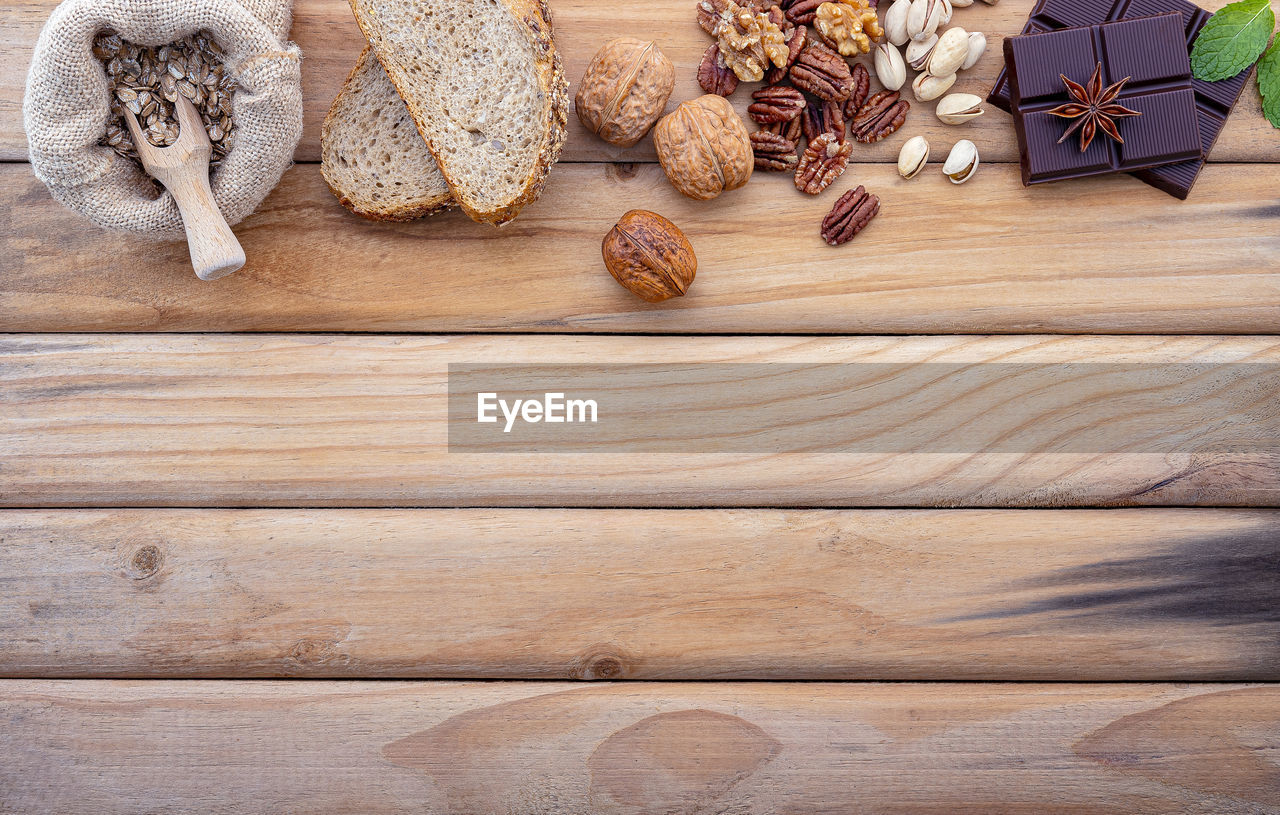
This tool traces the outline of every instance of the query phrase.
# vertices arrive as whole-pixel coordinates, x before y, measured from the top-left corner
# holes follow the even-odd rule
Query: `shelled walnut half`
[[[791,53],[786,34],[768,13],[743,7],[732,0],[698,0],[698,20],[703,29],[717,39],[722,59],[741,81],[752,82],[761,81],[768,67],[783,68],[789,64]]]
[[[856,56],[870,51],[872,41],[879,41],[885,34],[878,21],[876,9],[866,0],[838,0],[824,3],[817,8],[814,26],[825,43],[835,49],[843,56]]]

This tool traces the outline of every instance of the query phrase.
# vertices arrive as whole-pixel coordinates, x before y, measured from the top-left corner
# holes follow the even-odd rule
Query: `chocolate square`
[[[1183,19],[1188,52],[1211,14],[1186,0],[1039,0],[1021,33],[1030,34],[1172,12],[1178,13]],[[1199,159],[1138,171],[1133,174],[1145,182],[1181,199],[1187,198],[1232,109],[1236,105],[1253,69],[1249,69],[1235,77],[1216,82],[1206,82],[1193,78],[1192,85],[1197,98],[1198,122],[1204,154]],[[1006,68],[998,76],[988,101],[1006,111],[1011,110],[1008,77]]]
[[[1199,158],[1204,153],[1197,123],[1196,99],[1192,88],[1190,63],[1183,36],[1183,20],[1177,13],[1009,38],[1005,42],[1006,63],[1010,71],[1013,113],[1018,135],[1024,185],[1152,167]],[[1072,100],[1061,76],[1086,86],[1099,63],[1103,87],[1128,79],[1115,102],[1142,114],[1116,120],[1123,144],[1110,139],[1100,129],[1087,150],[1081,152],[1079,131],[1059,142],[1075,121],[1050,114],[1053,109]]]

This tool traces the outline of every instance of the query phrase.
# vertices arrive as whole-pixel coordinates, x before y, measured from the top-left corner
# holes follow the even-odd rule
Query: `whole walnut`
[[[579,119],[586,128],[608,142],[623,147],[633,147],[647,134],[662,113],[674,87],[675,73],[673,65],[654,43],[630,38],[619,38],[606,43],[595,55],[582,78],[575,100],[575,108]]]
[[[633,210],[626,213],[605,237],[602,247],[604,262],[615,279],[633,293],[649,302],[660,302],[686,293],[696,274],[697,262],[691,245],[680,229],[663,216],[644,210]]]
[[[673,186],[685,195],[696,200],[711,200],[722,192],[741,188],[750,179],[754,165],[754,157],[747,127],[726,99],[716,95],[706,95],[679,105],[675,111],[660,120],[654,131],[654,140],[659,160]]]

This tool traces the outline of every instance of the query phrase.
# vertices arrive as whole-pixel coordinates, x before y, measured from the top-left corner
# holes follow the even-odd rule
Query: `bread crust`
[[[336,138],[335,131],[340,123],[336,118],[337,112],[348,98],[357,93],[355,81],[367,59],[374,58],[371,47],[366,45],[334,101],[322,125],[321,138],[322,151],[321,172],[326,183],[341,205],[353,213],[369,220],[383,222],[409,222],[445,211],[456,205],[452,195],[446,192],[417,206],[403,205],[387,208],[366,208],[351,197],[357,193],[343,189],[330,172],[331,153]],[[422,150],[427,151],[425,141]]]
[[[458,204],[469,217],[479,222],[501,225],[514,219],[522,209],[539,197],[551,168],[559,160],[567,134],[568,110],[568,84],[553,36],[553,24],[547,0],[498,0],[522,23],[535,57],[537,82],[546,102],[543,140],[534,164],[519,193],[501,207],[487,209],[477,206],[451,172],[448,162],[440,161],[439,166]],[[380,36],[370,19],[370,4],[378,0],[348,0],[358,24],[390,78],[405,101],[424,141],[438,159],[440,154],[433,147],[425,125],[426,114],[412,94],[406,93],[398,77],[395,63],[384,55]]]

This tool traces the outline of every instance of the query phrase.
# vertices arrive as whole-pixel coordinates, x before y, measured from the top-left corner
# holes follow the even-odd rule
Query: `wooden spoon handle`
[[[202,172],[169,173],[167,179],[162,179],[178,206],[185,226],[192,264],[198,277],[206,281],[219,279],[242,268],[246,261],[245,253],[214,200],[206,170]]]

